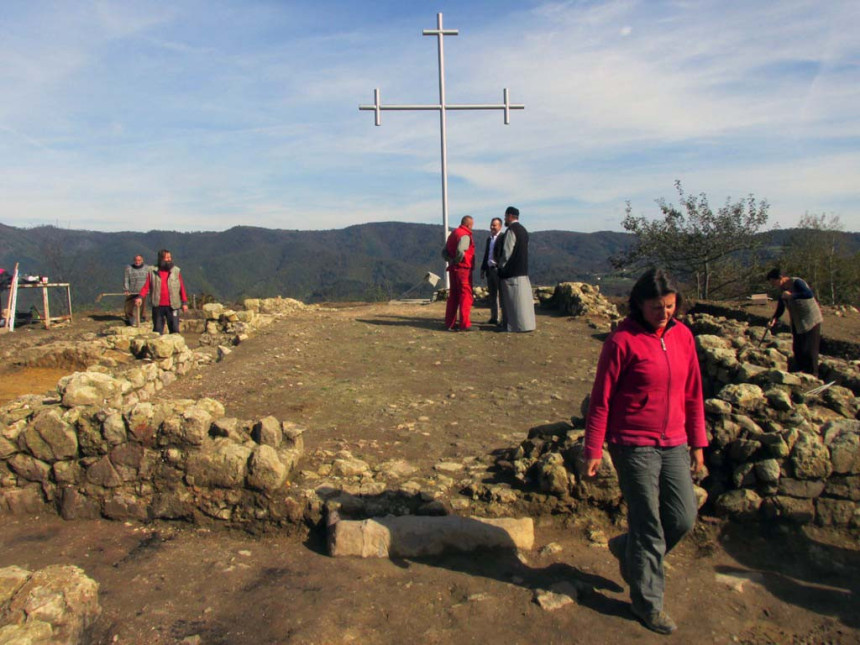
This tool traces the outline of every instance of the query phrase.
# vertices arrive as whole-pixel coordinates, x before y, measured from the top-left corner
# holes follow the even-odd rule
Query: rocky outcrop
[[[87,631],[101,612],[98,600],[99,585],[85,574],[79,567],[55,565],[33,572],[14,566],[0,569],[0,642],[39,645],[45,645],[61,643],[71,645],[87,642]]]
[[[607,318],[611,320],[620,320],[620,315],[615,305],[600,294],[599,286],[581,282],[564,282],[558,284],[550,297],[541,300],[543,305],[552,308],[558,309],[562,314],[572,316],[587,316]]]

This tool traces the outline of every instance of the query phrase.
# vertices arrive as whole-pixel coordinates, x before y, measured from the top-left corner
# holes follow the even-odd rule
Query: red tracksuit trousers
[[[472,269],[456,269],[449,270],[450,276],[450,289],[447,302],[445,320],[445,328],[451,328],[456,322],[458,308],[460,317],[459,321],[461,330],[471,327],[470,313],[473,302],[472,285]]]

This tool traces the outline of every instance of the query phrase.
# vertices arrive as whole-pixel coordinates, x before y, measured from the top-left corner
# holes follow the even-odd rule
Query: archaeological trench
[[[214,399],[161,401],[155,394],[177,378],[221,359],[256,330],[307,306],[290,299],[246,300],[238,312],[217,304],[204,305],[206,319],[184,322],[201,336],[201,347],[192,351],[180,335],[159,336],[138,328],[114,327],[73,346],[59,343],[32,349],[31,364],[60,364],[73,358],[89,367],[59,380],[54,397],[26,395],[0,407],[0,513],[16,515],[53,511],[70,520],[104,517],[124,521],[179,520],[260,531],[268,528],[326,530],[332,555],[422,555],[453,547],[501,546],[531,548],[533,516],[578,513],[586,507],[616,513],[622,500],[611,463],[606,456],[596,479],[585,482],[578,473],[587,400],[571,422],[532,428],[525,439],[497,455],[490,478],[486,464],[470,464],[429,480],[417,479],[409,463],[394,461],[371,465],[345,452],[331,455],[329,464],[312,477],[298,468],[303,456],[303,428],[275,418],[241,419],[226,417],[224,406]],[[686,317],[695,334],[705,385],[707,426],[711,443],[707,453],[708,472],[696,483],[701,512],[743,521],[763,520],[826,526],[854,532],[860,527],[860,355],[821,356],[820,378],[787,372],[791,335],[783,332],[760,344],[762,325],[694,311]],[[99,613],[97,584],[74,566],[57,566],[34,572],[14,567],[0,569],[0,642],[79,642]],[[540,304],[573,316],[587,315],[612,322],[619,312],[593,287],[578,282],[536,291]]]

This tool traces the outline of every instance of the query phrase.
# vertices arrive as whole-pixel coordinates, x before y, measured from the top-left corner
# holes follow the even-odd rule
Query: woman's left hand
[[[691,470],[694,475],[700,472],[704,469],[704,457],[703,448],[692,448],[690,452],[691,464]]]

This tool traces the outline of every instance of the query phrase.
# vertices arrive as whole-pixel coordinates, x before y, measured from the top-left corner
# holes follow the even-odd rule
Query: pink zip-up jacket
[[[586,427],[584,455],[586,459],[601,459],[604,440],[621,445],[673,447],[686,443],[695,448],[707,446],[701,376],[693,334],[687,326],[674,319],[669,322],[661,337],[632,319],[627,317],[607,339],[602,350],[591,394]]]

